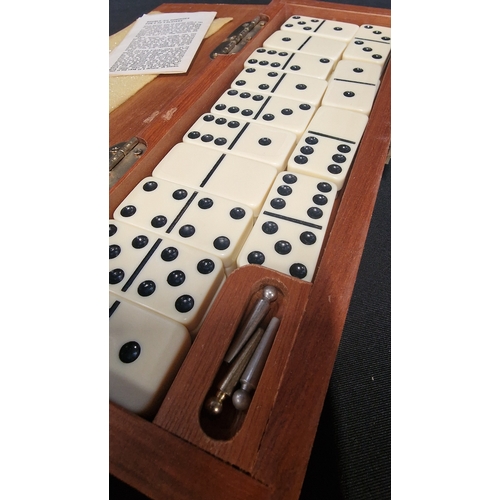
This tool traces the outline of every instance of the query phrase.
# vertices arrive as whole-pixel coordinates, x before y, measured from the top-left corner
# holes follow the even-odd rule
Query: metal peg
[[[268,355],[270,351],[280,322],[279,318],[273,317],[265,331],[258,346],[240,378],[241,388],[235,391],[232,397],[232,402],[236,409],[240,410],[244,410],[248,409],[251,399],[251,394],[256,388],[258,382],[263,371]]]
[[[209,398],[206,402],[205,406],[208,411],[216,416],[222,412],[222,403],[226,397],[230,397],[248,363],[259,343],[264,333],[264,328],[259,328],[250,339],[241,352],[238,357],[236,357],[229,370],[218,386],[218,391],[214,397]]]
[[[224,360],[229,363],[231,362],[241,349],[248,339],[256,329],[270,308],[270,303],[276,300],[278,296],[277,289],[273,286],[266,286],[263,290],[263,297],[258,301],[246,323],[234,339],[227,351]]]

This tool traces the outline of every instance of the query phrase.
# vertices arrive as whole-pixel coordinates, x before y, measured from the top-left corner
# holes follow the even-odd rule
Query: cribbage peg
[[[215,396],[208,399],[205,405],[206,409],[212,414],[217,415],[222,412],[222,404],[226,397],[230,397],[249,361],[256,349],[264,333],[264,328],[258,328],[256,332],[251,337],[243,349],[230,366],[229,370],[217,387],[218,390]]]
[[[269,310],[270,306],[270,303],[276,300],[278,296],[277,289],[273,286],[266,286],[263,290],[263,296],[256,304],[252,312],[245,325],[240,332],[234,339],[224,357],[224,361],[230,363],[238,353],[248,339],[256,329],[261,321]]]
[[[280,321],[278,317],[273,317],[270,321],[268,326],[265,331],[259,344],[243,373],[240,379],[241,387],[233,393],[232,400],[234,407],[238,410],[247,410],[250,404],[252,398],[251,393],[255,391],[256,387],[264,368],[267,358],[272,346]]]

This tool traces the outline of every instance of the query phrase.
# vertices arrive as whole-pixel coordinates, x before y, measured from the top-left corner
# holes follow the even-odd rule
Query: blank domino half
[[[159,163],[152,173],[153,177],[157,177],[196,189],[202,189],[204,192],[229,199],[252,209],[255,218],[259,212],[278,171],[275,167],[269,164],[192,144],[182,142],[175,145]],[[280,171],[284,169],[285,165],[281,165]]]
[[[307,34],[298,32],[280,30],[275,32],[267,39],[263,43],[264,48],[298,52],[313,55],[327,57],[337,61],[340,60],[347,44],[341,41],[332,39],[326,40],[322,37]]]

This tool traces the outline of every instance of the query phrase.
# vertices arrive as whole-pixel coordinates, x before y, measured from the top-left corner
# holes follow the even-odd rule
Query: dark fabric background
[[[391,496],[391,344],[390,329],[391,299],[390,271],[391,227],[391,168],[390,163],[385,168],[347,319],[325,401],[300,500],[389,500]],[[109,0],[109,35],[127,26],[162,3],[184,3],[182,0],[163,2],[159,0]],[[110,476],[110,499],[145,499],[142,495]],[[351,0],[337,3],[375,7],[391,8],[390,0]],[[226,3],[269,4],[265,1],[238,0]],[[223,3],[225,2],[204,0],[185,3]]]

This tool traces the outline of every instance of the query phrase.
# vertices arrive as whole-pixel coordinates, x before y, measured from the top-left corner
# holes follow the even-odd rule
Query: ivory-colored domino
[[[227,275],[233,270],[238,253],[252,226],[254,218],[252,209],[242,204],[203,191],[155,177],[146,177],[136,186],[115,210],[113,218],[146,230],[154,232],[161,236],[177,242],[197,248],[206,254],[212,254],[222,261]]]
[[[326,57],[337,60],[341,58],[347,44],[338,40],[331,40],[325,41],[325,38],[298,32],[279,30],[275,32],[262,43],[265,48],[271,48],[279,50],[300,52],[302,53]]]
[[[358,29],[354,35],[354,39],[359,39],[369,41],[379,42],[385,44],[392,44],[391,33],[391,28],[382,26],[367,24],[362,24]]]
[[[316,107],[308,103],[296,100],[278,96],[267,95],[251,92],[245,90],[229,89],[221,96],[211,108],[211,112],[224,115],[230,118],[236,118],[263,124],[292,132],[299,138],[302,134],[316,111]]]
[[[326,105],[336,107],[343,108],[369,115],[378,90],[378,84],[374,85],[359,85],[349,82],[339,80],[331,83],[328,88],[322,101],[322,105]]]
[[[261,265],[305,281],[312,281],[320,252],[327,228],[337,191],[335,184],[310,176],[285,171],[278,174],[256,222],[237,259],[238,268],[250,264]]]
[[[153,170],[152,175],[175,183],[184,185],[194,189],[202,189],[204,192],[229,199],[252,209],[254,217],[258,215],[267,194],[279,170],[269,164],[191,144],[181,142],[175,145]],[[281,170],[285,169],[285,165],[281,165]]]
[[[368,120],[368,116],[359,112],[328,106],[321,106],[317,111],[289,159],[288,166],[289,171],[317,177],[335,183],[338,189],[342,188],[358,147]]]
[[[347,46],[343,54],[343,59],[350,59],[375,63],[384,66],[389,56],[391,48],[391,28],[366,24],[360,27],[351,41]]]
[[[266,95],[274,95],[296,100],[318,106],[325,91],[327,86],[327,82],[321,79],[302,75],[298,75],[277,70],[270,69],[263,67],[248,67],[243,69],[231,84],[231,88],[239,90],[245,90]]]
[[[183,325],[157,313],[148,310],[117,295],[109,293],[109,400],[143,417],[152,417],[157,410],[190,348],[191,342],[189,332]]]
[[[123,298],[169,318],[185,326],[194,337],[211,303],[225,279],[224,267],[220,259],[211,254],[143,229],[118,220],[109,220],[109,291]]]
[[[317,55],[306,54],[294,51],[286,51],[270,48],[260,47],[254,51],[244,63],[244,67],[261,67],[283,71],[288,73],[297,74],[324,79],[328,78],[339,59]]]
[[[347,60],[341,60],[338,64],[329,81],[328,86],[322,100],[322,105],[338,107],[360,112],[369,115],[380,84],[379,77],[382,69],[380,65],[363,61]]]
[[[359,27],[356,24],[318,18],[300,15],[293,15],[279,28],[284,31],[291,31],[304,33],[310,35],[314,35],[330,39],[338,40],[347,43],[352,39]]]
[[[240,119],[232,119],[222,115],[207,113],[201,116],[183,136],[183,142],[202,146],[222,152],[226,152],[270,164],[277,169],[283,169],[287,159],[296,142],[297,138],[295,134],[286,130],[282,130],[262,124]]]
[[[344,59],[339,61],[337,65],[327,81],[330,83],[335,79],[351,80],[358,83],[371,84],[377,84],[380,80],[381,74],[383,68],[378,64],[369,62]]]

